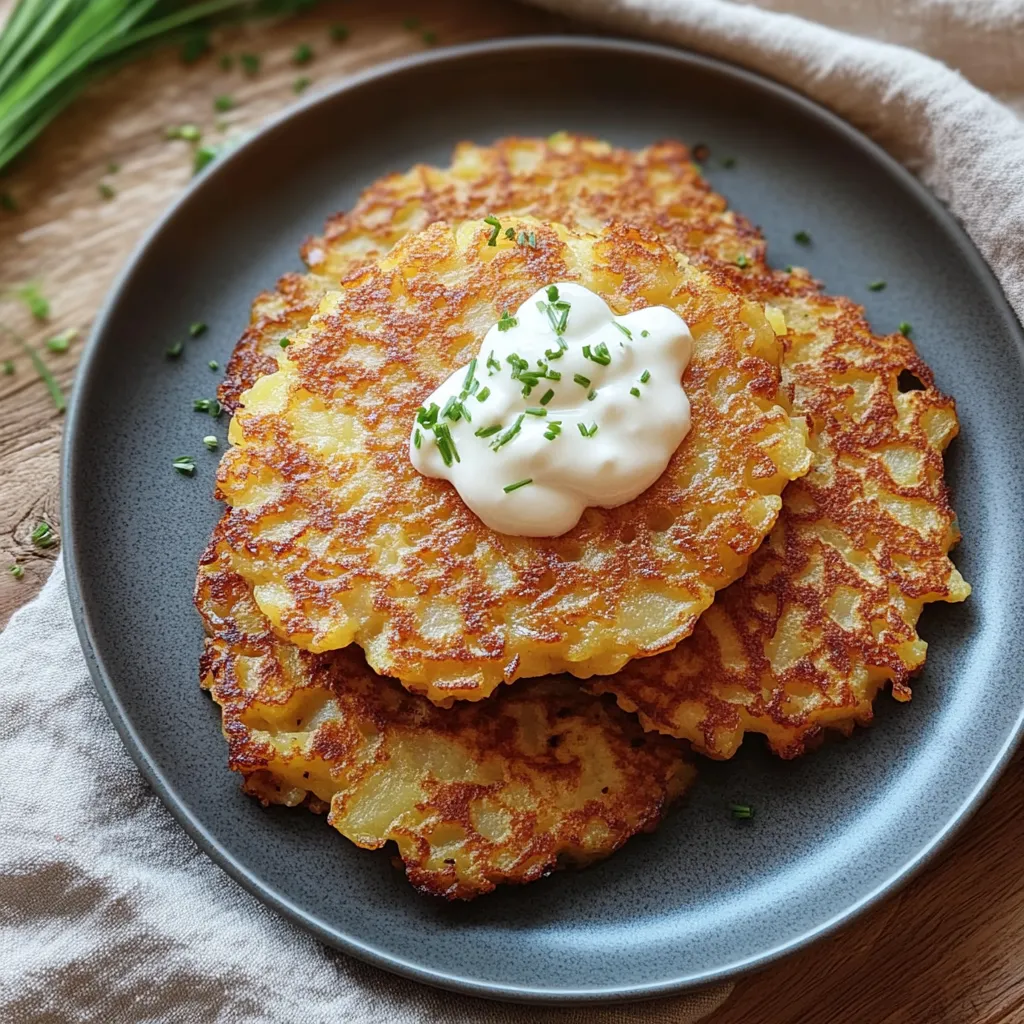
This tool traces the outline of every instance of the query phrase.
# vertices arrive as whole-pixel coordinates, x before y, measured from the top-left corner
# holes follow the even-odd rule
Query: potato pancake
[[[245,790],[263,802],[327,811],[329,824],[358,846],[374,850],[394,841],[410,882],[422,891],[455,899],[471,899],[505,883],[528,883],[565,866],[580,866],[609,855],[635,833],[653,830],[666,807],[688,787],[695,773],[681,742],[645,732],[610,699],[588,695],[568,677],[527,681],[488,700],[442,710],[390,680],[374,676],[357,648],[315,656],[279,639],[256,606],[247,583],[231,567],[231,550],[216,534],[202,561],[195,600],[210,635],[202,662],[203,683],[221,708],[230,766],[245,777]]]
[[[255,601],[281,636],[314,653],[360,644],[372,668],[440,704],[485,698],[501,683],[565,670],[579,677],[616,671],[631,658],[657,654],[688,635],[719,589],[736,579],[777,518],[783,486],[810,466],[803,425],[777,405],[780,347],[761,305],[738,296],[719,275],[702,272],[653,234],[614,222],[594,235],[517,217],[495,242],[488,224],[473,220],[454,230],[442,222],[404,239],[382,260],[365,265],[324,298],[311,323],[278,352],[279,371],[260,378],[241,398],[218,475],[219,493],[229,505],[222,531],[235,553],[235,569],[252,585]],[[671,307],[689,324],[695,352],[683,379],[692,409],[692,428],[659,479],[636,499],[613,509],[589,508],[575,528],[557,538],[526,538],[494,533],[468,510],[451,484],[416,473],[408,455],[408,440],[417,409],[436,386],[474,354],[484,334],[501,316],[553,281],[576,281],[602,297],[619,314],[654,304]]]
[[[459,219],[510,209],[593,229],[610,219],[628,220],[658,231],[700,264],[716,263],[731,282],[781,313],[787,324],[782,373],[795,410],[807,414],[812,430],[813,472],[786,490],[779,522],[744,578],[720,594],[691,637],[668,654],[632,663],[617,678],[592,681],[617,688],[624,706],[638,708],[648,726],[685,736],[711,756],[730,757],[748,730],[765,734],[776,752],[793,757],[827,726],[845,729],[870,719],[873,698],[889,680],[898,699],[909,698],[909,676],[923,664],[925,649],[915,625],[925,602],[963,600],[970,591],[947,557],[959,534],[942,477],[941,452],[957,430],[954,403],[935,388],[931,375],[904,337],[873,335],[855,304],[822,296],[805,270],[779,274],[766,267],[764,242],[704,181],[683,145],[667,141],[633,153],[595,140],[561,134],[548,140],[511,138],[486,147],[461,144],[449,169],[420,167],[382,179],[366,190],[350,212],[329,220],[324,236],[307,242],[303,251],[311,273],[283,277],[278,290],[257,299],[250,328],[238,343],[220,394],[227,409],[258,376],[275,370],[279,338],[307,323],[330,283],[350,274],[364,257],[387,251],[407,228],[420,229],[435,218]]]

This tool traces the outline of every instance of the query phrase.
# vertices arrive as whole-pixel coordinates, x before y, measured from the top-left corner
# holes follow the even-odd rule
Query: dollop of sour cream
[[[538,291],[513,314],[507,313],[486,333],[477,356],[442,383],[423,404],[410,431],[410,457],[415,468],[426,476],[450,480],[464,501],[490,529],[513,535],[547,537],[562,535],[576,525],[586,507],[614,508],[635,498],[658,479],[690,428],[690,405],[680,380],[692,356],[693,340],[686,322],[669,308],[657,305],[616,317],[601,297],[577,283],[558,283]]]

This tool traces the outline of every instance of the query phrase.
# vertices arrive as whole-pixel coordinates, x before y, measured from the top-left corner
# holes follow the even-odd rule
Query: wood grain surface
[[[556,18],[506,2],[340,0],[283,23],[237,26],[217,34],[215,54],[184,68],[174,50],[157,52],[94,86],[55,124],[0,185],[17,202],[18,212],[0,212],[0,292],[5,297],[25,282],[37,282],[53,307],[48,323],[36,322],[19,301],[3,297],[0,361],[13,359],[16,373],[0,379],[0,625],[42,585],[60,548],[35,548],[28,537],[41,518],[58,528],[58,466],[62,419],[20,345],[36,345],[66,392],[72,383],[76,360],[95,312],[122,265],[149,225],[186,186],[192,174],[192,146],[164,139],[166,126],[195,122],[212,141],[241,135],[294,100],[297,78],[309,77],[312,90],[366,66],[434,45],[494,36],[574,28]],[[1024,1023],[1024,817],[1015,813],[1024,801],[1024,783],[1019,756],[960,837],[906,888],[830,938],[739,982],[730,1001],[709,1019],[710,1024],[1010,1024]],[[254,77],[220,67],[218,56],[245,51],[262,55],[261,71]],[[66,355],[45,351],[44,340],[69,327],[81,332]],[[315,58],[301,69],[291,62],[296,45],[311,44]],[[236,108],[216,114],[212,100],[223,93],[235,97]],[[328,28],[341,22],[350,30],[347,41],[332,41]],[[14,560],[25,569],[20,582],[5,570]],[[115,190],[112,199],[100,195],[103,182]]]

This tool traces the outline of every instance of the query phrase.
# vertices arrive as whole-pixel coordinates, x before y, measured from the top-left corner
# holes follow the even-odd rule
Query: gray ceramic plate
[[[100,694],[133,757],[184,827],[223,868],[262,899],[348,953],[422,981],[487,996],[536,1001],[614,1000],[670,993],[760,965],[834,928],[907,878],[966,819],[1007,759],[1020,728],[1024,697],[1018,677],[1021,559],[1018,509],[1024,472],[1024,407],[1020,329],[991,275],[954,220],[912,178],[857,132],[791,91],[713,60],[644,44],[558,37],[499,42],[441,51],[376,70],[294,109],[200,179],[142,245],[110,299],[84,357],[71,410],[65,457],[64,522],[72,604]],[[196,687],[202,628],[190,602],[196,561],[219,512],[211,496],[216,459],[198,443],[212,422],[190,410],[193,397],[212,394],[217,380],[206,360],[225,362],[255,294],[297,263],[297,244],[376,176],[421,161],[446,162],[453,143],[514,133],[547,134],[563,127],[632,147],[673,136],[737,158],[734,170],[709,168],[712,183],[767,233],[775,263],[806,262],[833,290],[861,300],[882,332],[907,319],[941,386],[958,399],[964,432],[947,457],[965,539],[955,558],[976,590],[967,605],[929,608],[922,629],[932,645],[928,667],[907,707],[882,698],[875,726],[790,764],[773,758],[752,738],[730,763],[707,763],[690,799],[656,834],[638,838],[604,864],[460,906],[416,895],[383,854],[358,851],[311,814],[259,808],[227,770],[215,707]],[[173,364],[162,353],[198,318],[211,328]],[[736,798],[757,805],[754,825],[731,821],[725,805]],[[194,480],[173,473],[171,459],[191,451],[200,466]],[[793,243],[799,228],[814,236],[810,250]],[[890,283],[879,295],[865,289],[877,277]]]

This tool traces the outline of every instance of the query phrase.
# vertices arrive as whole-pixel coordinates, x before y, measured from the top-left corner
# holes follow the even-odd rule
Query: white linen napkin
[[[16,614],[0,639],[0,752],[0,1020],[14,1024],[64,1022],[357,1022],[361,1024],[525,1024],[529,1022],[686,1024],[710,1012],[728,996],[730,985],[677,999],[600,1010],[551,1010],[495,1004],[433,991],[334,953],[254,900],[198,851],[136,772],[93,691],[70,617],[63,568],[59,563],[40,597]],[[758,0],[758,6],[721,0],[536,0],[547,7],[721,56],[792,84],[859,126],[916,171],[961,220],[996,273],[1019,316],[1024,308],[1021,237],[1024,226],[1024,126],[1013,110],[1024,111],[1024,7],[1016,0],[866,0]],[[959,71],[894,43],[913,44],[958,67]],[[784,9],[826,22],[849,32],[792,17]]]

